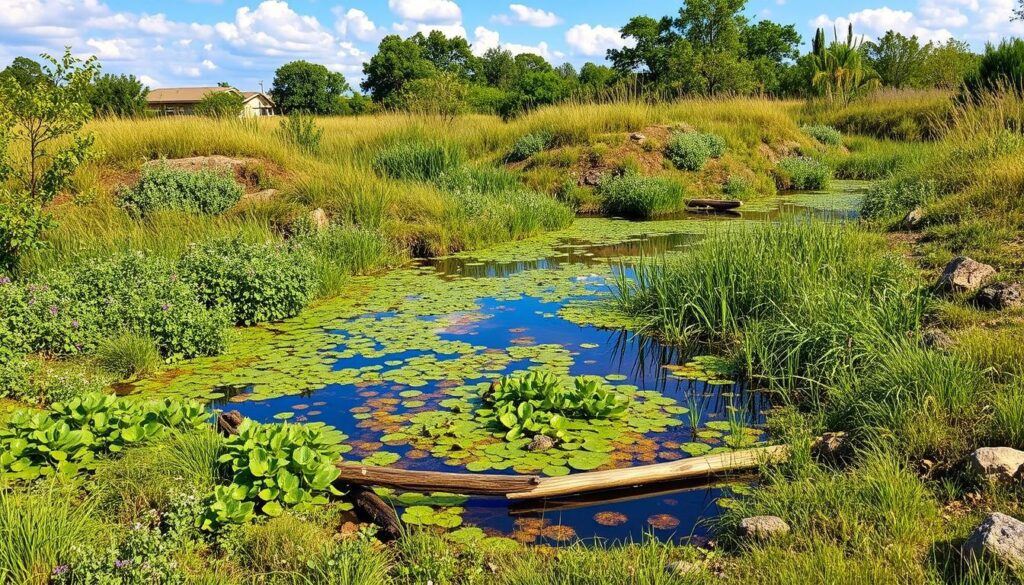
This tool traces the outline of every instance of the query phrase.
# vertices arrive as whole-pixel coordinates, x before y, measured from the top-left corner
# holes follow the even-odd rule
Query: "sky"
[[[215,85],[223,80],[243,90],[270,89],[275,68],[287,62],[303,58],[344,74],[355,87],[362,78],[362,64],[371,57],[380,39],[387,34],[409,35],[434,29],[468,38],[477,54],[495,46],[542,55],[554,63],[603,62],[606,50],[624,45],[617,30],[633,16],[643,14],[655,17],[677,13],[683,0],[520,0],[523,4],[489,0],[0,0],[0,67],[20,55],[35,57],[41,52],[58,53],[67,45],[79,56],[96,55],[107,73],[131,73],[152,87]],[[856,33],[875,38],[890,29],[940,42],[954,36],[980,51],[986,43],[1010,36],[1024,36],[1024,23],[1009,21],[1016,0],[847,0],[840,2],[805,0],[748,0],[745,12],[749,18],[795,24],[807,44],[818,26],[843,28],[852,21]]]

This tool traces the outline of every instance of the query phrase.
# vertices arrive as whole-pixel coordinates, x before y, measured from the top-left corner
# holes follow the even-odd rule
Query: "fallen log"
[[[699,207],[710,208],[720,210],[730,210],[738,208],[742,205],[742,201],[730,200],[694,199],[693,199],[684,201],[687,207]]]
[[[360,521],[376,525],[378,529],[377,536],[383,542],[389,542],[399,539],[401,535],[401,525],[394,508],[388,504],[370,488],[363,486],[341,486],[342,489],[347,489],[356,514]]]
[[[339,462],[337,466],[340,472],[338,480],[347,484],[393,488],[408,491],[447,492],[468,495],[503,495],[527,490],[536,485],[540,479],[536,476],[419,471],[382,467],[372,467],[349,462]]]
[[[710,477],[717,474],[755,468],[766,461],[779,461],[789,456],[789,449],[785,444],[690,458],[665,463],[574,474],[558,477],[547,477],[539,479],[530,489],[506,494],[509,500],[535,499],[586,493],[669,481]]]

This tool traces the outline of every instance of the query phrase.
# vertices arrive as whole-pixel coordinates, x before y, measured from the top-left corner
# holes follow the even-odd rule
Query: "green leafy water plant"
[[[121,451],[127,446],[141,444],[166,435],[173,429],[185,430],[198,428],[206,424],[209,414],[199,402],[166,399],[162,401],[146,401],[97,393],[91,393],[64,403],[53,403],[48,411],[20,410],[15,412],[4,428],[0,428],[0,470],[8,480],[30,480],[55,474],[73,476],[84,470],[92,470],[97,456]]]
[[[225,442],[224,453],[219,460],[230,468],[232,480],[229,486],[220,486],[210,495],[207,513],[200,520],[200,528],[211,531],[223,525],[244,523],[252,519],[258,511],[270,517],[279,516],[287,506],[300,511],[328,502],[327,495],[342,495],[332,484],[339,474],[335,465],[345,448],[341,444],[345,436],[327,425],[262,424],[247,420],[240,425],[238,434],[231,437]]]
[[[576,378],[573,390],[563,389],[560,378],[550,373],[531,372],[519,377],[506,376],[483,393],[483,400],[492,407],[494,416],[498,423],[507,429],[506,440],[512,441],[524,436],[545,435],[555,439],[566,439],[567,419],[611,419],[623,416],[630,402],[626,397],[602,387],[595,379]]]

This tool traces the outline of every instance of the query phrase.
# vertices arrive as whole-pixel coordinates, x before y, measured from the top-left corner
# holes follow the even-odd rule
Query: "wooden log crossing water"
[[[780,445],[727,452],[664,463],[573,474],[560,477],[545,477],[516,475],[448,473],[373,467],[347,462],[338,462],[339,482],[414,491],[438,491],[469,495],[502,495],[511,500],[536,499],[587,493],[672,481],[713,477],[720,474],[752,469],[764,463],[783,460],[789,455],[788,446]]]
[[[693,199],[684,201],[687,207],[709,208],[719,210],[732,210],[738,208],[743,204],[740,201],[730,200]]]

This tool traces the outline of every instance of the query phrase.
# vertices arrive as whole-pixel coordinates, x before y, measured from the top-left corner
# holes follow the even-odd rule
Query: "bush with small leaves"
[[[180,258],[178,266],[183,279],[190,283],[202,301],[210,308],[229,307],[236,323],[246,325],[279,320],[298,314],[311,299],[317,288],[311,255],[302,247],[273,242],[249,243],[236,238],[212,240],[192,247]]]
[[[520,137],[514,144],[507,157],[508,162],[518,162],[523,161],[549,148],[552,142],[552,137],[550,133],[544,132],[534,132]]]
[[[665,150],[666,154],[676,168],[689,171],[696,171],[701,169],[709,159],[721,157],[725,153],[726,144],[723,138],[715,134],[707,133],[688,132],[677,134],[671,138]]]
[[[166,209],[209,214],[219,214],[236,204],[244,193],[243,189],[230,174],[210,169],[190,171],[173,168],[166,164],[160,164],[146,169],[138,182],[133,186],[123,191],[120,196],[120,204],[126,209],[135,214],[144,215],[157,210]]]
[[[832,175],[832,170],[828,165],[810,157],[788,157],[778,162],[775,173],[777,182],[780,189],[785,190],[823,190],[828,188]]]
[[[633,219],[647,219],[679,210],[683,205],[683,188],[680,183],[664,177],[648,177],[632,173],[628,173],[617,177],[613,177],[602,182],[598,190],[602,198],[602,209],[605,214]]]
[[[830,146],[838,146],[842,144],[842,133],[834,127],[825,125],[804,125],[801,129],[805,134],[813,138],[822,144]]]

